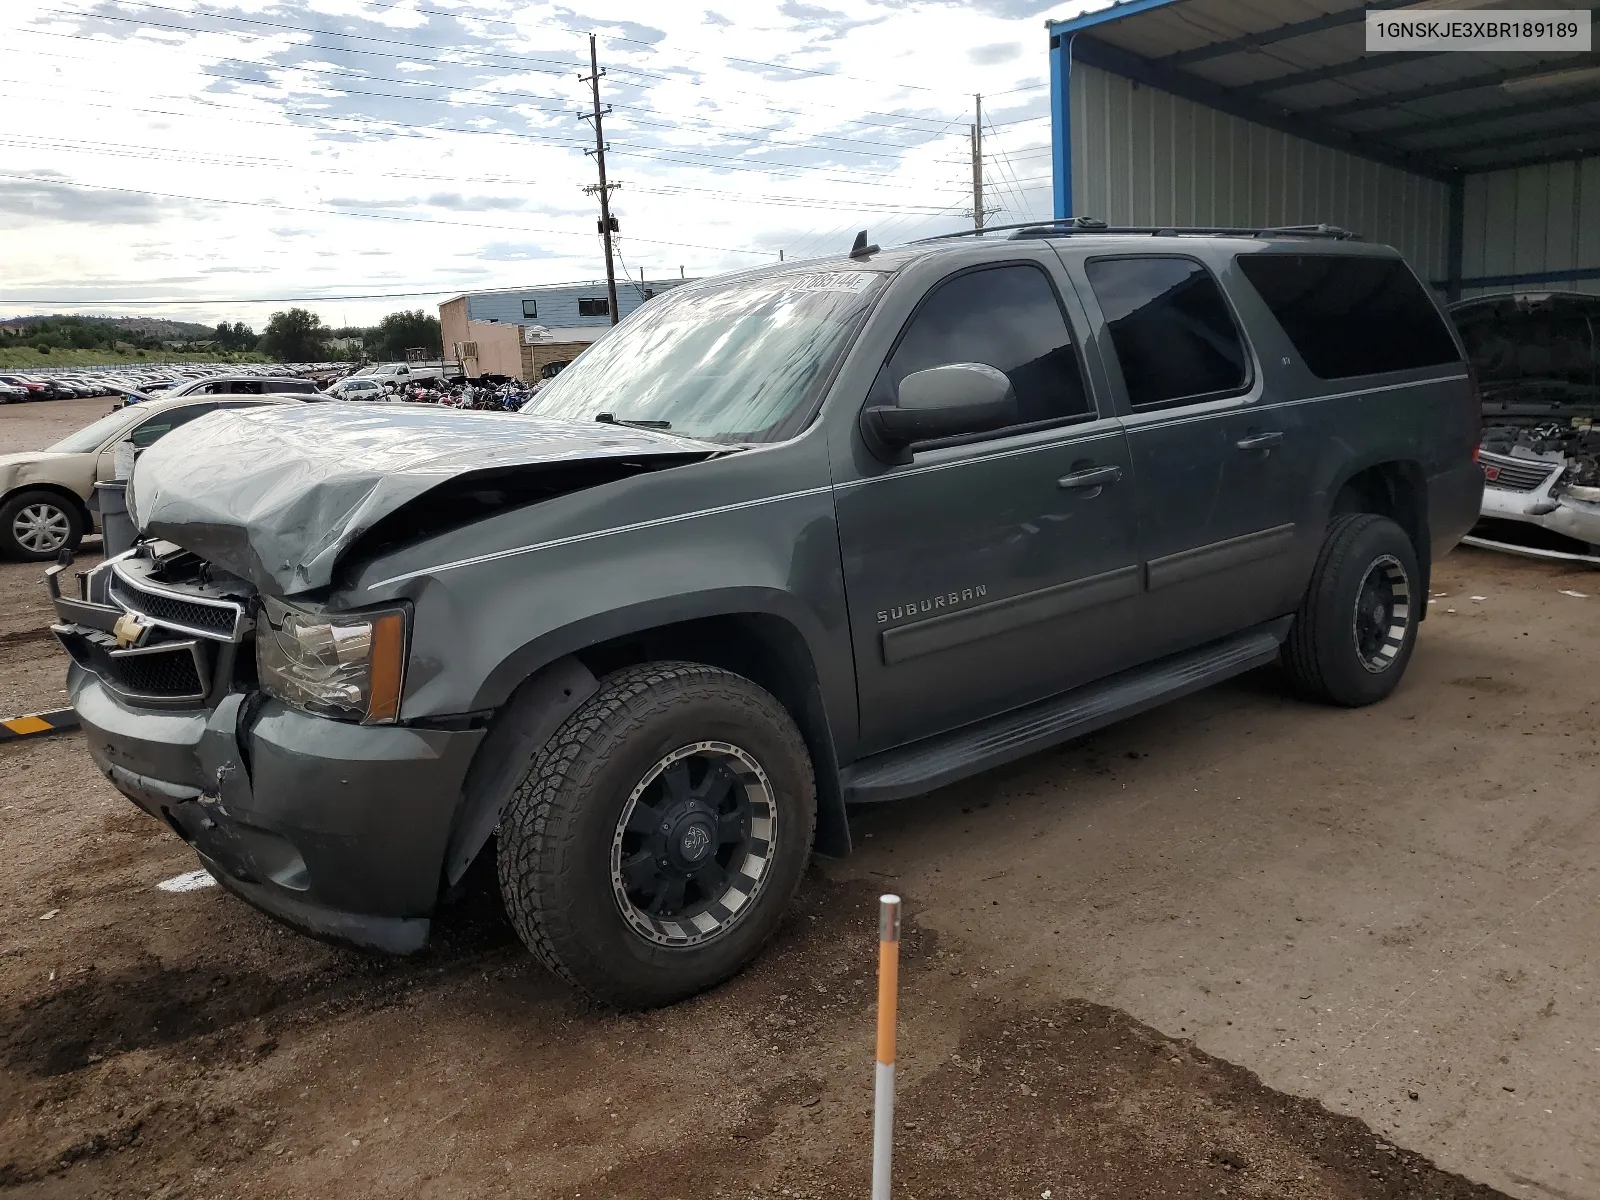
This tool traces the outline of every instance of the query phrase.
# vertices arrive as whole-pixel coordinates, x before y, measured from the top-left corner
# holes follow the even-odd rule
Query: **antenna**
[[[875,253],[879,252],[880,248],[875,244],[868,244],[868,233],[865,229],[857,234],[849,255],[853,259],[864,259]]]

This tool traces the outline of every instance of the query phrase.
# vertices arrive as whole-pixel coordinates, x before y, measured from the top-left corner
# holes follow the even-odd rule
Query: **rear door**
[[[869,459],[854,429],[851,445],[835,455],[835,496],[859,692],[862,752],[870,753],[993,715],[1080,684],[1124,666],[1138,639],[1124,606],[1140,589],[1128,443],[1114,416],[1097,408],[1086,382],[1079,345],[1067,322],[1072,293],[1047,246],[1019,246],[1006,261],[986,262],[914,285],[923,290],[862,403],[893,405],[900,381],[915,371],[956,362],[979,362],[1006,372],[1018,397],[1021,422],[1012,428],[916,447],[910,463],[888,467]]]
[[[1121,390],[1137,496],[1139,539],[1146,577],[1145,615],[1150,657],[1200,644],[1292,610],[1305,482],[1291,466],[1305,434],[1293,409],[1274,408],[1239,322],[1214,275],[1200,258],[1178,253],[1086,256],[1079,261],[1088,297],[1102,323],[1101,345],[1114,386]]]

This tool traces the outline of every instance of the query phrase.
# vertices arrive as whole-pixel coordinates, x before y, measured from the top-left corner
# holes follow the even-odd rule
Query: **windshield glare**
[[[47,452],[66,453],[84,453],[95,450],[121,427],[132,422],[137,415],[126,410],[117,410],[46,448]]]
[[[777,441],[794,435],[877,292],[882,276],[870,271],[798,272],[704,287],[679,287],[651,301],[595,343],[546,384],[522,409],[523,413],[570,420],[593,420],[604,412],[620,422],[664,423],[672,432],[702,439],[733,442]]]

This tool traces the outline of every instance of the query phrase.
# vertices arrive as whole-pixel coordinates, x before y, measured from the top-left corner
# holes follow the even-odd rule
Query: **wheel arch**
[[[816,658],[804,633],[794,621],[770,611],[744,609],[706,613],[658,623],[631,623],[600,638],[587,625],[563,631],[556,651],[547,637],[534,644],[547,652],[533,659],[531,646],[508,659],[484,690],[503,689],[507,671],[524,672],[501,702],[483,705],[493,715],[469,770],[445,858],[445,884],[457,884],[487,841],[529,762],[565,719],[596,692],[601,677],[642,662],[676,660],[704,663],[741,675],[769,691],[795,720],[811,756],[819,797],[815,851],[831,857],[844,857],[851,848],[839,771],[834,722]]]
[[[1421,585],[1425,596],[1430,588],[1432,559],[1427,504],[1428,493],[1426,477],[1420,464],[1412,460],[1390,459],[1367,464],[1351,470],[1332,491],[1328,521],[1346,513],[1369,512],[1392,519],[1404,530],[1414,549],[1422,576]],[[1420,619],[1425,619],[1427,607],[1424,603]]]

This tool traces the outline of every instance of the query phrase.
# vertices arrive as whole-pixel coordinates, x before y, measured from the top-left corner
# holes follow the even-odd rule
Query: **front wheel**
[[[53,559],[64,549],[76,549],[84,536],[84,521],[76,507],[56,493],[45,490],[30,490],[13,495],[0,508],[0,552],[9,557],[30,561],[45,561]]]
[[[542,748],[502,817],[498,843],[500,888],[508,914],[521,939],[546,966],[598,1000],[623,1008],[645,1008],[674,1002],[719,983],[741,969],[775,931],[800,881],[811,848],[816,816],[815,781],[804,741],[786,710],[766,691],[742,676],[696,663],[651,663],[614,673]]]
[[[1283,649],[1283,662],[1295,690],[1309,699],[1350,707],[1369,705],[1385,698],[1397,687],[1412,654],[1425,597],[1420,590],[1420,575],[1414,547],[1403,529],[1391,519],[1370,513],[1336,515],[1330,523],[1307,590]]]

